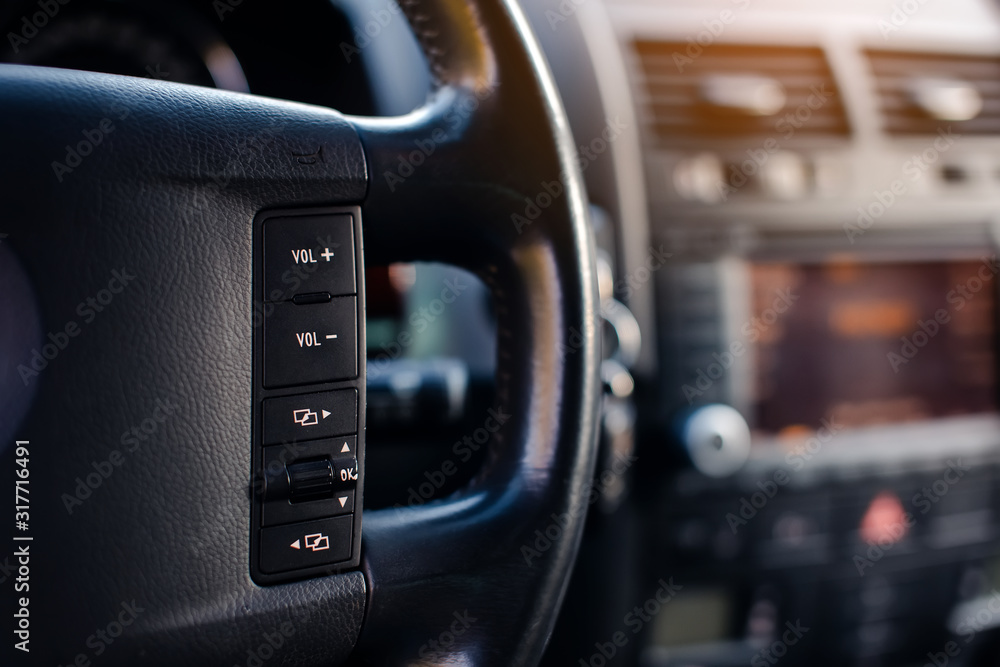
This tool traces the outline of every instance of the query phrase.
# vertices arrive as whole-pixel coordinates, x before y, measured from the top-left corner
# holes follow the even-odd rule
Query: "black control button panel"
[[[264,242],[264,299],[270,302],[291,300],[297,294],[326,293],[332,296],[356,294],[353,218],[349,215],[327,215],[323,216],[295,216],[270,218],[263,224]]]
[[[354,388],[334,391],[266,399],[263,404],[263,444],[267,445],[353,434],[358,431],[358,392]]]
[[[348,559],[351,553],[352,518],[346,516],[261,529],[260,568],[263,573],[277,573],[315,566],[327,565]]]
[[[255,219],[254,423],[252,484],[251,575],[257,584],[269,584],[311,576],[323,576],[359,566],[364,469],[365,398],[366,394],[364,296],[360,211],[357,207],[268,212]]]
[[[338,297],[324,303],[299,304],[292,302],[273,304],[271,314],[264,322],[264,385],[268,388],[335,381],[356,378],[358,370],[357,297]]]

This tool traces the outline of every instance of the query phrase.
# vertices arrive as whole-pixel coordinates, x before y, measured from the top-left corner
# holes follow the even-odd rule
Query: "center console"
[[[654,273],[659,373],[648,381],[640,456],[673,463],[642,467],[638,491],[646,511],[648,584],[668,575],[686,588],[656,617],[641,656],[647,665],[804,664],[923,665],[954,641],[959,663],[974,664],[992,620],[968,622],[999,587],[1000,423],[997,400],[997,316],[1000,189],[1000,15],[990,2],[951,2],[946,13],[930,6],[894,24],[892,3],[711,3],[616,0],[608,4],[639,106],[653,247],[672,258]],[[676,464],[682,425],[694,409],[717,404],[733,407],[747,423],[746,463],[730,477]]]

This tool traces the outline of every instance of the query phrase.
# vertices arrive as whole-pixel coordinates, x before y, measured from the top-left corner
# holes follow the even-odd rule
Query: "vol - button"
[[[303,305],[287,302],[272,304],[272,313],[264,320],[264,383],[267,388],[350,379],[358,376],[357,324],[356,297],[339,297],[326,303]]]

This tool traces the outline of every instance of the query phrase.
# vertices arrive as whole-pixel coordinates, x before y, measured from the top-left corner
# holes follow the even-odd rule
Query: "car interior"
[[[1000,664],[1000,285],[1000,3],[984,0],[9,0],[0,4],[0,447],[6,513],[0,560],[2,665],[93,666],[734,667],[738,666],[983,667]]]

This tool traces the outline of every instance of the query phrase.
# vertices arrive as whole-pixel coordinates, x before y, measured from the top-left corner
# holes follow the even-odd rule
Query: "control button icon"
[[[350,454],[355,450],[354,440],[347,436],[358,431],[358,395],[355,388],[325,392],[265,399],[263,408],[264,445],[278,444],[294,441],[339,437],[336,442],[330,444],[330,454],[340,453],[343,445],[349,441]]]
[[[329,548],[329,537],[321,533],[316,533],[314,534],[306,535],[304,538],[306,548],[314,552],[328,550]]]
[[[319,422],[319,415],[311,409],[306,408],[304,409],[297,409],[293,411],[293,421],[300,426],[304,427],[317,425]],[[332,413],[326,410],[322,410],[322,419],[329,417]]]
[[[340,515],[317,520],[272,526],[262,528],[259,535],[259,565],[262,573],[276,573],[346,561],[350,559],[353,540],[352,536],[355,519],[351,512],[354,508],[354,493],[340,493],[349,497],[344,508],[339,508],[339,501],[334,497],[328,500]]]
[[[314,552],[328,550],[330,549],[328,536],[321,533],[316,533],[307,535],[302,539],[297,539],[289,545],[293,549],[299,550],[303,547],[302,543],[304,538],[304,547]]]
[[[293,419],[295,423],[304,427],[318,424],[318,417],[317,413],[309,409],[301,409],[293,411]]]

